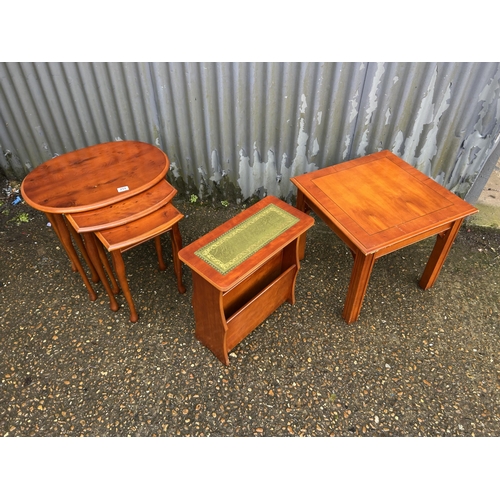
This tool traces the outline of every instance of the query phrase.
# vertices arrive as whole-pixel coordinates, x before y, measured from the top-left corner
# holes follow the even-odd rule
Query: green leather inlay
[[[222,274],[226,274],[300,220],[274,204],[271,204],[261,210],[208,244],[196,251],[196,255]]]

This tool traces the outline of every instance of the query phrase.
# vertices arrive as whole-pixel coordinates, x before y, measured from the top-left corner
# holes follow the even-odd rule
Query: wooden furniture
[[[182,283],[182,268],[177,254],[183,244],[177,222],[184,217],[170,202],[177,192],[166,180],[161,180],[151,188],[125,200],[95,210],[66,215],[67,220],[78,234],[83,234],[91,261],[99,274],[110,299],[111,309],[116,311],[119,307],[114,296],[119,290],[107,259],[102,250],[102,243],[111,254],[115,270],[131,312],[130,320],[136,322],[138,318],[126,277],[125,267],[121,253],[154,237],[160,270],[165,270],[166,266],[163,258],[160,237],[164,232],[170,232],[174,267],[179,292],[184,293],[185,289]],[[103,264],[112,283],[110,288],[102,269]]]
[[[90,258],[80,236],[66,225],[63,215],[92,210],[119,202],[146,190],[165,178],[170,164],[167,156],[158,148],[149,144],[135,141],[118,141],[91,146],[58,156],[40,165],[27,175],[20,186],[23,199],[31,206],[45,213],[71,261],[73,269],[79,272],[85,284],[91,300],[95,300],[97,296],[79,260],[71,239],[72,233],[91,272],[92,281],[97,282],[101,279]]]
[[[94,232],[108,229],[128,223],[155,211],[172,201],[178,191],[163,178],[158,183],[136,195],[100,208],[83,212],[71,213],[71,218],[74,223],[74,227],[78,227],[80,232]]]
[[[191,268],[193,280],[193,296],[192,300],[196,326],[196,336],[224,364],[229,365],[228,353],[286,300],[293,304],[295,300],[295,281],[300,266],[298,255],[298,238],[315,223],[312,218],[272,196],[268,196],[259,202],[179,251],[179,259]]]
[[[339,236],[350,249],[354,257],[354,265],[342,316],[348,324],[358,319],[374,263],[381,256],[437,234],[436,243],[419,283],[420,288],[429,289],[436,280],[464,218],[476,212],[476,208],[458,197],[389,151],[383,151],[374,154],[298,176],[291,179],[297,188],[297,209],[306,212],[312,210]],[[305,236],[300,240],[300,258],[304,257],[305,241]]]
[[[137,322],[138,316],[127,280],[123,258],[121,254],[125,251],[154,238],[160,270],[165,270],[166,266],[163,258],[160,237],[164,232],[170,232],[172,247],[172,253],[175,273],[177,278],[177,287],[180,293],[185,293],[185,288],[182,282],[182,273],[181,264],[178,258],[178,253],[182,246],[182,241],[178,225],[183,216],[170,202],[165,205],[149,214],[131,221],[125,224],[100,231],[90,232],[84,232],[87,241],[92,250],[92,255],[97,256],[98,252],[100,258],[103,263],[108,260],[99,252],[99,247],[95,244],[94,234],[111,254],[117,276],[130,310],[130,321]],[[76,223],[77,218],[70,214],[66,216],[77,232],[85,231],[86,227],[81,227]],[[115,290],[108,290],[113,311],[114,294]],[[97,269],[103,269],[100,265],[93,258]],[[105,276],[103,282],[107,282]]]

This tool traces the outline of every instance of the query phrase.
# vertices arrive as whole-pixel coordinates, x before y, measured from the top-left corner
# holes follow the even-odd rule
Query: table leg
[[[302,192],[298,189],[297,195],[296,208],[304,213],[308,213],[310,210],[306,202],[306,198]],[[303,260],[305,256],[306,232],[305,232],[299,236],[298,250],[299,260]]]
[[[44,213],[49,221],[52,228],[58,238],[65,249],[66,252],[66,249],[64,245],[63,240],[55,223],[51,223],[52,219],[49,215],[48,213]],[[67,253],[69,259],[71,264],[72,270],[73,272],[77,272],[77,269],[69,253]]]
[[[175,275],[176,273],[178,291],[181,293],[185,293],[186,290],[182,282],[182,266],[181,262],[178,257],[178,253],[182,248],[182,240],[180,232],[177,223],[172,226],[172,230],[170,234],[172,245],[172,250],[174,269]]]
[[[102,244],[94,235],[94,239],[101,262],[105,269],[108,275],[111,285],[113,294],[117,295],[120,291],[120,290],[114,276],[113,271],[111,267]]]
[[[288,293],[287,300],[290,304],[294,305],[296,300],[295,297],[295,288],[296,280],[300,267],[300,260],[298,256],[299,248],[299,237],[283,249],[282,260],[282,269],[285,270],[290,268],[295,267],[294,276]]]
[[[122,255],[119,249],[111,252],[114,267],[118,277],[119,282],[130,309],[130,321],[135,323],[138,319],[138,317],[126,277],[125,266]]]
[[[55,229],[55,231],[68,255],[72,263],[76,268],[80,274],[88,291],[90,299],[93,301],[97,299],[97,294],[93,289],[87,276],[78,258],[78,256],[73,246],[70,233],[65,223],[64,218],[61,214],[47,213],[45,214]]]
[[[166,265],[163,258],[163,253],[161,243],[161,235],[159,235],[154,238],[154,242],[156,250],[159,265],[159,269],[162,271],[166,270]]]
[[[89,256],[95,267],[99,277],[107,293],[110,300],[110,308],[114,311],[118,311],[119,307],[115,297],[107,279],[104,272],[104,269],[101,263],[94,234],[92,233],[83,233]]]
[[[91,273],[91,279],[94,283],[98,283],[100,279],[92,260],[89,256],[86,248],[83,242],[81,237],[71,225],[72,224],[66,224],[69,228],[70,231],[80,250],[82,255],[88,266]]]
[[[375,261],[375,254],[364,255],[362,252],[358,251],[355,256],[350,282],[342,316],[348,324],[355,322],[358,319],[362,305],[363,300],[366,292],[369,280]]]
[[[437,236],[436,242],[421,278],[418,285],[425,290],[426,290],[433,286],[438,276],[446,258],[457,235],[463,220],[461,219],[456,221],[452,224],[451,228]]]

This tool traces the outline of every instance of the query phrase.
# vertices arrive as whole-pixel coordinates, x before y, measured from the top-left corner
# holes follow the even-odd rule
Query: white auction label
[[[117,191],[120,192],[124,192],[129,190],[129,187],[128,186],[125,186],[117,188]]]

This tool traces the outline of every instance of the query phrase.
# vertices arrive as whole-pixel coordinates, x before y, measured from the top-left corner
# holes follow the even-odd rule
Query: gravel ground
[[[431,250],[434,240],[423,241],[378,260],[375,266],[359,320],[350,326],[340,318],[353,260],[343,244],[319,219],[309,232],[306,254],[296,283],[296,305],[284,304],[233,350],[226,368],[194,336],[194,320],[191,304],[192,283],[189,269],[184,267],[185,295],[178,294],[171,264],[171,248],[168,234],[163,239],[168,270],[158,272],[153,243],[148,242],[124,254],[130,286],[140,316],[138,323],[130,324],[125,299],[119,294],[120,311],[112,313],[100,282],[95,286],[99,297],[92,303],[78,274],[71,271],[68,259],[44,216],[22,202],[14,206],[16,184],[3,179],[0,188],[0,301],[0,431],[3,436],[500,436],[500,231],[464,225],[434,288],[424,292],[416,285]],[[179,224],[185,245],[235,215],[243,207],[202,205],[180,200],[175,204],[186,217]]]

